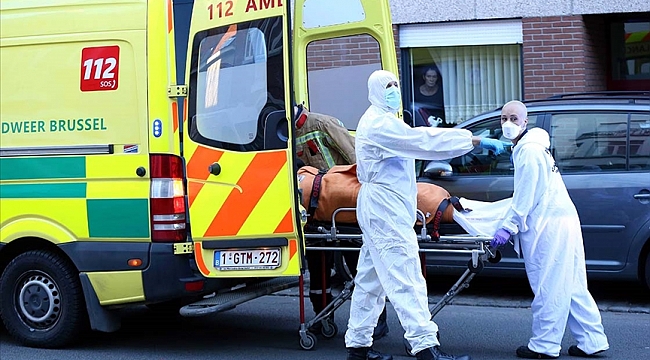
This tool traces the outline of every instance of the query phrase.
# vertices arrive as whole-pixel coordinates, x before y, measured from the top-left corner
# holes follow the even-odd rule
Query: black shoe
[[[568,350],[568,354],[571,356],[577,357],[592,358],[598,357],[597,353],[598,355],[606,350],[601,350],[596,352],[592,354],[588,354],[586,353],[582,350],[577,347],[577,345],[571,345]]]
[[[551,356],[546,354],[540,353],[535,352],[531,350],[526,346],[520,346],[516,351],[516,353],[517,357],[531,359],[555,359],[559,357],[557,356]]]
[[[445,352],[440,351],[439,346],[429,348],[425,349],[419,352],[415,355],[417,360],[471,360],[471,357],[466,355],[460,356],[456,356],[444,353]]]
[[[372,338],[373,336],[373,341],[376,341],[384,337],[388,334],[389,330],[387,323],[387,316],[386,309],[385,306],[383,311],[380,315],[376,327],[374,328]]]
[[[367,360],[368,358],[368,353],[370,349],[369,347],[362,347],[360,348],[346,348],[347,350],[347,360]]]
[[[377,351],[372,348],[370,348],[367,355],[367,359],[370,360],[392,360],[393,356],[389,354],[384,354]]]

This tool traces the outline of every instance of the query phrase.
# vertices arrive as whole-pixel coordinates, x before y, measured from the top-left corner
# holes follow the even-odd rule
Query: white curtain
[[[428,48],[431,57],[439,67],[443,81],[444,103],[446,122],[451,123],[460,123],[476,115],[496,108],[513,99],[521,100],[521,89],[522,85],[521,76],[520,51],[519,45],[485,45],[478,46],[442,47]]]

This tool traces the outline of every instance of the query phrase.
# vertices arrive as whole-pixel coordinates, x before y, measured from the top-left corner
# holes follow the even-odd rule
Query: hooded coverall
[[[346,348],[359,348],[371,346],[373,329],[384,306],[386,294],[393,305],[414,353],[439,345],[436,335],[438,329],[432,318],[428,308],[427,287],[421,269],[417,239],[415,232],[417,188],[415,174],[415,159],[440,160],[462,155],[472,150],[472,134],[469,130],[421,127],[411,128],[398,118],[386,104],[386,85],[398,79],[388,71],[378,70],[369,77],[368,84],[370,106],[360,120],[356,133],[357,175],[361,185],[357,201],[357,219],[363,234],[352,299],[348,327],[345,337]]]
[[[586,268],[583,241],[579,217],[549,149],[550,143],[548,134],[544,129],[534,128],[525,133],[513,149],[514,177],[514,191],[511,207],[506,214],[502,227],[514,234],[520,234],[514,248],[519,253],[519,244],[523,253],[526,271],[534,297],[531,307],[533,314],[532,337],[527,345],[530,350],[552,356],[559,356],[563,335],[567,323],[580,349],[589,354],[610,348],[602,325],[599,310],[587,287]]]

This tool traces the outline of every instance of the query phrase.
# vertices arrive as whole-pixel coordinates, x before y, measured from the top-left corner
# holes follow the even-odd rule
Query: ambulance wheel
[[[302,349],[307,350],[311,350],[315,348],[317,341],[316,336],[310,332],[306,332],[305,337],[301,336],[300,339],[300,345]]]
[[[477,273],[481,272],[484,266],[482,261],[478,261],[477,265],[475,268],[472,261],[471,258],[468,262],[468,267],[471,273]]]
[[[323,321],[323,325],[321,329],[321,333],[324,338],[330,339],[334,337],[338,334],[338,328],[334,321],[330,318],[327,318]]]
[[[44,250],[32,250],[19,255],[9,263],[0,278],[0,316],[8,332],[21,343],[27,346],[43,348],[58,348],[69,344],[78,338],[80,333],[87,328],[88,323],[85,303],[78,273],[68,262],[58,255]]]

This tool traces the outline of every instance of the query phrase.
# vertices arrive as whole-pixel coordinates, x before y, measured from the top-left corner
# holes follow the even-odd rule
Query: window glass
[[[491,151],[478,147],[474,148],[471,152],[453,159],[450,163],[452,166],[454,174],[461,175],[512,175],[514,172],[514,168],[511,162],[512,146],[512,141],[502,136],[501,121],[498,116],[497,118],[491,118],[478,124],[470,126],[466,128],[472,132],[474,136],[486,137],[500,140],[504,143],[506,151],[496,156]],[[538,114],[529,114],[527,128],[530,129],[536,126]]]
[[[307,48],[308,88],[309,96],[309,111],[324,114],[338,118],[349,130],[355,130],[359,120],[369,106],[367,84],[368,78],[373,71],[381,69],[381,61],[378,42],[371,36],[363,34],[311,42]]]
[[[650,114],[632,114],[630,122],[630,157],[629,162],[630,170],[646,170],[650,169]]]
[[[273,112],[284,109],[284,93],[282,39],[282,23],[279,17],[234,25],[224,28],[211,30],[197,35],[200,40],[195,42],[190,92],[190,136],[198,142],[220,148],[243,151],[260,150],[264,148],[264,128],[268,115]]]
[[[631,21],[617,22],[611,24],[611,30],[612,76],[614,80],[650,80],[650,21]]]
[[[551,118],[551,149],[561,173],[605,171],[624,171],[626,167],[627,145],[627,127],[628,113],[587,113],[577,114],[554,114]]]
[[[492,110],[513,99],[520,99],[522,87],[520,49],[520,45],[486,45],[480,46],[436,47],[410,49],[410,74],[406,75],[411,78],[403,84],[412,84],[405,98],[405,108],[413,114],[414,126],[434,126],[451,127],[481,113]]]

